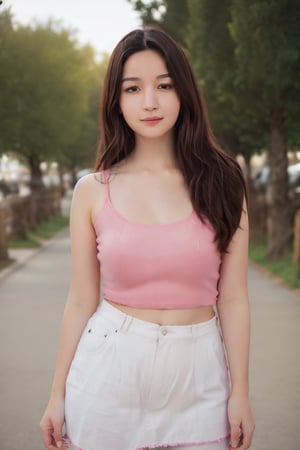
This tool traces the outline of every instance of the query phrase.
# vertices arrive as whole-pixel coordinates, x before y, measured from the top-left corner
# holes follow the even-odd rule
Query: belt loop
[[[128,319],[126,324],[125,322],[126,327],[126,331],[127,333],[131,325],[133,320],[133,316],[126,316],[126,319]]]
[[[195,332],[195,328],[192,324],[190,328],[192,337],[195,338],[197,333]]]
[[[121,325],[119,329],[119,331],[124,331],[126,333],[128,331],[133,320],[133,317],[126,314],[124,314],[124,317]]]
[[[120,332],[122,331],[124,326],[126,322],[127,317],[124,313],[124,317],[123,320],[119,329],[119,333]]]

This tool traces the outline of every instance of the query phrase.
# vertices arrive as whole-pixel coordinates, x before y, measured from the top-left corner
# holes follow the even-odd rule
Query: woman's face
[[[171,133],[176,122],[180,109],[180,100],[173,86],[173,81],[169,74],[164,60],[155,50],[145,50],[134,54],[130,56],[124,65],[122,79],[120,101],[120,108],[124,118],[128,125],[134,132],[137,136],[145,138],[159,138]]]

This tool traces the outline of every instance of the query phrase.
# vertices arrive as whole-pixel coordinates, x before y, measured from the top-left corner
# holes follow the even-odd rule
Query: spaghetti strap
[[[109,187],[109,181],[110,173],[110,169],[105,169],[100,172],[101,179],[101,183],[105,184],[104,185],[105,194],[106,200],[110,200]]]

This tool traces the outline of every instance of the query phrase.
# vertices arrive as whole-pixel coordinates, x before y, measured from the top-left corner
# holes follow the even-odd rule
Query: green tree
[[[3,77],[3,73],[5,73],[5,69],[4,62],[8,57],[7,53],[9,51],[6,44],[6,40],[13,30],[13,18],[10,9],[4,9],[0,14],[0,68],[1,66],[0,75],[0,83],[1,81],[0,90],[0,123],[2,123],[6,113],[3,107],[1,100],[1,93],[6,87],[6,85],[2,85]],[[3,152],[3,139],[0,131],[0,156]]]
[[[232,19],[231,32],[236,45],[237,81],[244,91],[248,91],[248,109],[264,117],[264,123],[269,133],[269,145],[268,162],[270,169],[270,176],[268,190],[269,211],[268,216],[268,259],[276,259],[282,255],[291,241],[292,235],[292,225],[291,214],[288,197],[287,162],[287,144],[289,140],[299,141],[299,128],[297,133],[295,127],[297,117],[299,124],[300,106],[299,102],[300,86],[300,9],[298,0],[255,0],[250,3],[245,0],[232,0]]]
[[[64,153],[59,156],[61,156],[59,160],[62,166],[63,167],[69,170],[75,175],[76,170],[85,167],[93,167],[94,163],[97,144],[99,136],[99,106],[101,94],[101,90],[108,62],[109,56],[110,55],[104,54],[101,61],[92,65],[89,70],[89,84],[88,109],[82,121],[79,135],[69,144]]]
[[[89,76],[87,68],[93,64],[92,53],[88,47],[80,48],[76,40],[70,31],[62,28],[60,24],[55,22],[50,22],[44,26],[38,24],[33,27],[15,25],[12,31],[1,29],[0,63],[1,67],[0,76],[1,93],[0,102],[0,134],[3,151],[12,151],[23,157],[27,161],[31,171],[32,188],[37,187],[41,184],[41,176],[40,163],[45,160],[59,159],[60,154],[79,136],[83,119],[88,108]]]
[[[186,0],[165,0],[165,11],[162,17],[162,28],[174,38],[178,42],[184,47],[186,46],[186,29],[188,21],[189,14],[187,2]]]
[[[143,25],[158,25],[163,30],[170,34],[173,38],[183,46],[185,47],[186,29],[188,18],[188,11],[187,0],[162,0],[146,2],[139,0],[128,0],[139,14],[142,21]]]
[[[162,20],[162,16],[165,12],[165,0],[154,0],[146,2],[139,0],[127,0],[133,7],[135,11],[137,11],[141,19],[143,25],[155,25],[160,24]]]
[[[192,62],[207,103],[209,115],[214,132],[222,146],[235,154],[239,153],[243,155],[248,163],[253,152],[264,145],[265,131],[256,110],[255,114],[247,108],[247,93],[237,84],[236,79],[237,64],[235,58],[235,43],[230,33],[229,26],[231,22],[231,0],[226,0],[221,3],[217,0],[189,0],[189,21],[187,29],[187,44],[190,56]]]

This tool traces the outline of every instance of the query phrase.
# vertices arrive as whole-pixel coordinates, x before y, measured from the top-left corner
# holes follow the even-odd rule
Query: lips
[[[162,117],[156,116],[150,116],[152,117],[147,117],[140,120],[144,122],[149,122],[149,123],[153,122],[154,123],[159,121],[162,120]]]

